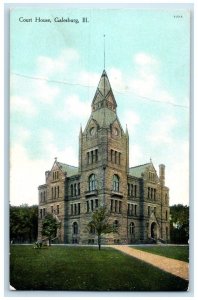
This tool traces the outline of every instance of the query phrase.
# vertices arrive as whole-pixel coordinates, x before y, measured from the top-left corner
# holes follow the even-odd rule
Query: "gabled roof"
[[[146,169],[150,167],[153,167],[153,165],[150,161],[150,163],[148,163],[141,165],[129,168],[129,175],[140,178],[142,177],[142,173],[145,173]]]
[[[77,175],[78,173],[78,167],[72,166],[64,163],[58,162],[55,163],[58,165],[58,166],[62,171],[67,173],[67,177],[74,176],[72,175]]]

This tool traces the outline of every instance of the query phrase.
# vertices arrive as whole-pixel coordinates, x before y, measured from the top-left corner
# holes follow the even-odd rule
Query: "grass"
[[[33,249],[33,246],[11,245],[10,268],[10,284],[18,290],[41,290],[80,291],[183,291],[187,290],[188,282],[156,268],[141,261],[123,254],[116,250],[109,248],[102,248],[101,252],[97,248],[91,247],[74,247],[54,246],[44,249]]]
[[[153,245],[151,246],[134,246],[133,248],[144,251],[162,256],[179,260],[187,262],[189,262],[189,247],[188,245],[184,246],[176,246],[158,245]]]

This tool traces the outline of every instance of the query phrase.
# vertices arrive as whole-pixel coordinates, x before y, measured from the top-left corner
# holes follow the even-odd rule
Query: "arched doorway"
[[[151,225],[151,238],[156,239],[157,239],[157,225],[154,221]]]

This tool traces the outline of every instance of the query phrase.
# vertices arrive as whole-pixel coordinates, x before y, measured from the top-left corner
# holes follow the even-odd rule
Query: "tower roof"
[[[98,109],[101,108],[106,107],[115,111],[117,104],[115,100],[111,86],[106,72],[107,71],[103,70],[96,92],[92,102],[92,107],[93,111]]]

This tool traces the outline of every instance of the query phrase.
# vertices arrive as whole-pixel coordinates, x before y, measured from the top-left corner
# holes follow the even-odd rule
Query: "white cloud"
[[[30,98],[29,97],[15,96],[11,96],[10,102],[11,108],[11,110],[13,113],[16,112],[22,113],[29,116],[35,116],[37,113],[36,107],[33,104]]]
[[[176,118],[172,116],[165,116],[164,118],[157,121],[153,122],[150,128],[150,135],[148,132],[147,139],[153,143],[157,144],[155,145],[169,144],[173,143],[174,139],[174,137],[172,133],[173,130],[177,124],[178,123]]]
[[[134,62],[139,65],[143,66],[147,65],[148,67],[148,65],[153,66],[157,66],[159,64],[157,60],[152,56],[146,53],[142,52],[135,54],[134,58]]]
[[[170,157],[169,164],[167,167],[166,178],[166,184],[170,189],[170,205],[181,203],[185,205],[189,205],[189,143],[187,142],[182,142],[184,143],[174,144],[173,149],[173,155]]]
[[[26,203],[30,205],[38,203],[38,191],[37,189],[40,184],[44,183],[44,176],[45,176],[44,172],[49,163],[49,162],[42,160],[35,160],[37,159],[31,160],[28,156],[26,150],[22,145],[16,143],[11,150],[11,158],[10,181],[10,201],[12,205],[20,205]]]
[[[131,143],[129,151],[130,151],[129,156],[129,167],[136,166],[142,163],[142,161],[145,161],[145,156],[143,154],[142,148],[137,144]]]
[[[100,79],[100,75],[97,73],[92,72],[88,72],[84,70],[80,72],[77,78],[77,82],[80,84],[87,86],[94,87],[96,88]]]
[[[57,113],[57,116],[62,118],[66,120],[67,119],[78,118],[78,116],[81,120],[87,118],[88,118],[91,112],[90,101],[85,102],[80,100],[78,95],[72,94],[74,95],[69,95],[64,101],[64,107],[62,111]]]
[[[75,49],[69,48],[65,49],[63,49],[58,57],[54,58],[53,58],[46,56],[39,56],[37,60],[38,72],[39,76],[44,76],[48,78],[49,76],[57,74],[64,73],[66,74],[68,70],[68,67],[74,62],[79,60],[79,56],[78,52]]]
[[[121,118],[121,123],[125,123],[124,122],[128,125],[127,126],[129,133],[129,135],[133,134],[134,130],[135,130],[135,126],[140,123],[140,119],[139,115],[135,112],[131,110],[129,110],[125,112]]]
[[[10,172],[10,203],[13,205],[29,204],[30,205],[34,204],[38,204],[38,186],[45,183],[45,171],[50,170],[53,164],[55,155],[58,157],[58,161],[66,163],[77,166],[77,156],[74,151],[73,147],[69,147],[59,152],[56,146],[50,147],[54,144],[49,143],[47,147],[48,147],[48,153],[44,159],[33,159],[29,157],[26,149],[20,144],[15,144],[11,149],[11,154],[10,161],[11,165]]]
[[[168,90],[164,89],[160,81],[159,71],[160,67],[160,62],[154,57],[145,53],[138,53],[134,56],[133,60],[135,64],[134,69],[135,67],[135,71],[133,74],[132,78],[129,78],[129,89],[137,95],[141,97],[149,98],[156,101],[163,102],[171,102],[175,103],[176,102],[174,98]]]
[[[48,104],[53,103],[55,99],[59,94],[60,93],[60,89],[59,88],[54,86],[46,81],[43,80],[39,80],[35,82],[34,86],[34,90],[32,93],[32,97],[34,97],[38,102],[42,102],[46,104]]]

